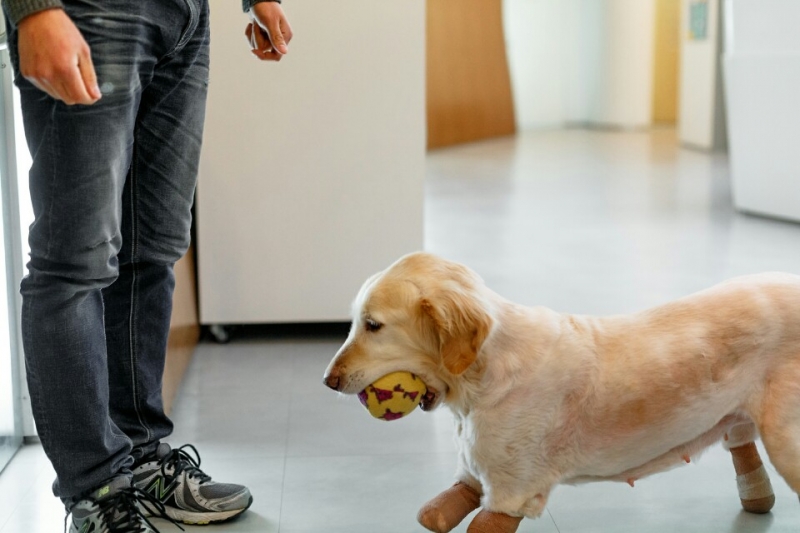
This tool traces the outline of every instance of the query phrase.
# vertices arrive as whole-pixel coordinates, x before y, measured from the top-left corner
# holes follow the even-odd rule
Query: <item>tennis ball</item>
[[[409,414],[416,408],[427,391],[425,383],[416,375],[409,372],[394,372],[377,380],[358,394],[359,399],[372,416],[381,420],[390,421],[396,420]]]

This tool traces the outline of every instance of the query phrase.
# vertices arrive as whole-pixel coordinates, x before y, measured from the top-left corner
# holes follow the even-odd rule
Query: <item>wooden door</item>
[[[427,0],[427,96],[428,148],[434,148],[515,133],[515,119],[505,45],[502,16],[502,0]]]
[[[678,83],[680,64],[680,0],[657,0],[654,39],[653,100],[653,119],[654,123],[675,124],[677,116],[678,102]]]

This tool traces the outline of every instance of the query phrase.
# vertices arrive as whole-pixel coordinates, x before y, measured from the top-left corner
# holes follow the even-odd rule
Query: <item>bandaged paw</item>
[[[743,500],[754,500],[771,496],[774,494],[767,472],[763,465],[754,471],[737,476],[737,484],[740,497]]]
[[[480,494],[474,489],[463,483],[459,482],[433,499],[428,502],[420,509],[417,519],[422,526],[435,533],[447,533],[457,526],[465,517],[480,506]]]
[[[741,446],[730,449],[737,474],[737,485],[742,506],[746,511],[759,514],[769,512],[773,506],[775,501],[774,493],[766,470],[759,456],[758,451],[754,443],[751,442]]]

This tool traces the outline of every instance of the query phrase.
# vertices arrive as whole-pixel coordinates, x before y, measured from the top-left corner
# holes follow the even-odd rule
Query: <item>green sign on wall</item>
[[[690,9],[689,18],[689,38],[693,40],[704,40],[707,38],[708,18],[708,0],[694,0],[690,2],[689,9]]]

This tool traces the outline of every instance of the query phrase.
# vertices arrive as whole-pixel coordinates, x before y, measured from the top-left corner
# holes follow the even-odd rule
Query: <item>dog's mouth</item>
[[[439,393],[435,390],[429,387],[426,393],[422,398],[420,402],[420,407],[422,410],[427,412],[433,410],[437,406],[439,398]]]

